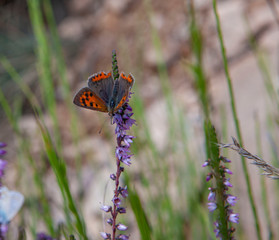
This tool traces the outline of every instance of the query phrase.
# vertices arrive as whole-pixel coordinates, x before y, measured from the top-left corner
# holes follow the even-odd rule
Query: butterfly
[[[14,191],[7,190],[9,189],[3,185],[1,188],[0,186],[0,222],[1,224],[5,224],[9,223],[12,219],[18,212],[22,206],[22,205],[24,201],[24,197],[21,193]]]
[[[73,103],[81,107],[102,112],[107,112],[111,116],[120,108],[122,107],[127,100],[129,96],[129,92],[132,87],[134,83],[134,78],[130,73],[127,78],[122,72],[118,79],[113,79],[112,73],[99,72],[99,73],[94,74],[88,78],[88,87],[84,87],[77,92],[73,100]]]

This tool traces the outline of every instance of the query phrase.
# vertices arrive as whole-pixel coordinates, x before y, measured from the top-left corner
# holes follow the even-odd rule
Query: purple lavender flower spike
[[[107,212],[110,212],[111,216],[106,222],[112,227],[112,235],[104,232],[100,233],[103,239],[117,240],[126,240],[130,238],[126,235],[121,234],[116,236],[116,230],[122,231],[126,231],[128,227],[120,223],[117,224],[116,221],[118,214],[122,214],[126,213],[126,209],[121,206],[122,202],[122,199],[127,197],[128,195],[127,187],[120,186],[120,177],[122,172],[124,172],[124,165],[131,166],[131,157],[133,156],[130,152],[130,147],[133,142],[134,136],[127,134],[127,131],[137,122],[131,118],[133,115],[132,108],[128,105],[131,93],[129,91],[128,96],[126,91],[131,89],[123,89],[125,94],[123,95],[123,99],[127,96],[126,101],[117,111],[112,113],[112,123],[116,124],[115,131],[117,145],[115,151],[116,164],[117,168],[115,173],[110,174],[110,178],[114,181],[115,185],[114,194],[112,201],[113,205],[111,209],[107,206],[103,206],[102,209]],[[121,74],[121,78],[119,74],[117,63],[116,54],[115,49],[112,53],[112,69],[113,77],[115,81],[125,81],[129,82],[128,87],[131,88],[134,82],[134,80],[131,74],[127,77]]]
[[[227,193],[230,187],[234,187],[230,182],[230,178],[226,178],[226,174],[232,174],[232,171],[223,165],[223,163],[227,163],[231,161],[230,160],[221,156],[218,160],[214,159],[206,161],[203,166],[207,166],[211,167],[211,172],[206,176],[206,182],[214,178],[216,183],[214,188],[209,188],[208,202],[207,204],[209,212],[218,211],[217,217],[217,221],[213,222],[215,226],[214,231],[216,238],[221,239],[234,239],[233,234],[232,228],[228,228],[229,225],[228,222],[235,223],[239,223],[239,214],[233,213],[231,207],[235,205],[237,200],[237,197]],[[214,166],[209,163],[214,160]]]

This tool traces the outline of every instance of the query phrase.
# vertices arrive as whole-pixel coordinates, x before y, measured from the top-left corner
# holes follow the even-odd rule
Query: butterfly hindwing
[[[91,88],[98,97],[105,101],[106,104],[108,104],[110,99],[110,97],[112,94],[113,89],[114,85],[114,81],[111,72],[107,73],[103,72],[99,72],[99,73],[94,74],[88,78],[88,87]]]
[[[11,221],[12,219],[17,213],[20,209],[23,204],[24,200],[24,196],[20,193],[15,191],[11,191],[7,188],[4,186],[3,185],[0,189],[1,196],[0,199],[0,222],[1,224],[5,224]]]
[[[75,96],[73,102],[78,106],[89,109],[96,110],[102,112],[108,112],[107,106],[106,103],[89,88],[87,87],[83,87],[85,88],[80,89],[76,95]]]

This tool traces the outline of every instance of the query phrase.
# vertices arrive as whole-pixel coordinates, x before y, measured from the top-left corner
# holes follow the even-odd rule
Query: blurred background
[[[214,14],[211,0],[174,0],[170,1],[148,0],[59,0],[55,1],[19,0],[0,0],[0,68],[1,104],[0,113],[1,131],[0,141],[8,143],[6,158],[8,165],[3,183],[10,188],[22,192],[26,199],[23,210],[11,225],[16,233],[17,226],[23,224],[30,238],[36,232],[49,230],[41,216],[45,211],[40,202],[41,191],[36,182],[36,172],[42,180],[45,197],[50,208],[54,228],[64,221],[63,202],[56,178],[45,150],[41,131],[35,118],[32,103],[41,109],[40,116],[49,132],[59,155],[67,167],[67,174],[72,194],[85,221],[90,239],[100,239],[99,232],[108,229],[100,205],[111,202],[113,185],[108,176],[115,170],[114,154],[115,144],[114,126],[110,124],[109,115],[76,107],[71,103],[75,93],[87,84],[87,78],[94,73],[101,71],[111,72],[111,51],[116,50],[120,72],[132,73],[135,78],[131,102],[137,123],[131,131],[136,138],[132,148],[134,155],[131,166],[126,168],[129,184],[139,197],[152,229],[152,239],[214,239],[212,216],[209,216],[206,205],[208,190],[204,179],[209,170],[200,168],[206,159],[204,147],[203,112],[196,82],[197,74],[192,70],[198,59],[196,51],[202,59],[202,68],[207,84],[211,117],[221,143],[231,142],[231,136],[236,136]],[[258,155],[278,167],[278,29],[279,25],[278,0],[222,0],[217,3],[233,87],[237,111],[245,147],[248,151]],[[278,239],[278,183],[273,180],[263,178],[254,166],[248,165],[252,188],[259,217],[262,239]],[[234,212],[240,213],[240,224],[236,226],[236,239],[256,239],[256,232],[239,155],[229,152],[223,154],[231,159],[233,194],[240,198]],[[120,219],[128,225],[131,239],[139,239],[140,235],[132,209],[127,200],[128,214]],[[199,34],[198,38],[193,33],[193,21]]]

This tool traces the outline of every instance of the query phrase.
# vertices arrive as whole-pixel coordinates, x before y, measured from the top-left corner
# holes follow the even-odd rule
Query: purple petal
[[[208,207],[208,209],[210,212],[214,211],[217,207],[216,203],[212,202],[208,202],[210,203],[207,203]]]
[[[235,214],[233,213],[229,215],[229,221],[235,223],[239,223],[239,214]]]
[[[229,187],[233,187],[233,185],[229,182],[230,178],[229,178],[225,180],[224,185]]]
[[[116,239],[123,240],[128,240],[129,238],[129,236],[121,234],[119,235],[118,235]]]
[[[112,218],[108,218],[110,219],[107,219],[107,223],[110,225],[114,224],[113,223],[113,222]]]
[[[216,200],[216,196],[215,192],[211,191],[211,187],[210,189],[210,192],[208,196],[208,201],[214,202]]]
[[[121,203],[121,199],[118,197],[114,197],[112,200],[113,204],[117,206],[118,207],[119,207]]]
[[[228,195],[227,199],[226,200],[228,203],[229,204],[232,206],[236,206],[235,205],[237,201],[237,197],[232,195]]]
[[[224,171],[229,174],[232,175],[233,174],[232,171],[227,168],[224,168]]]
[[[0,149],[0,155],[5,155],[6,154],[6,150]]]
[[[123,224],[119,223],[118,225],[117,223],[117,229],[121,231],[125,231],[129,228]]]
[[[6,143],[2,142],[0,142],[0,148],[6,147],[8,145]]]
[[[209,161],[205,161],[203,165],[201,166],[204,167],[209,166]]]
[[[107,233],[103,232],[100,232],[101,237],[104,239],[111,239],[111,235]]]
[[[110,206],[103,205],[101,208],[102,210],[106,212],[110,212],[112,209],[112,207]]]

